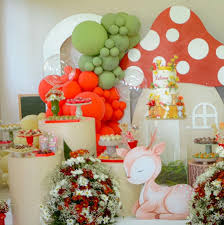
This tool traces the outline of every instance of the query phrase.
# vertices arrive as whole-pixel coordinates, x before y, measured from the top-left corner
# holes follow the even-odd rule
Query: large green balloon
[[[129,45],[129,38],[126,36],[121,35],[117,34],[119,35],[111,35],[110,37],[113,41],[114,39],[115,45],[121,52],[125,52],[128,49]]]
[[[79,58],[78,65],[81,71],[85,71],[86,70],[85,65],[87,63],[92,63],[93,57],[89,56],[83,55]]]
[[[102,66],[104,70],[109,71],[111,71],[115,69],[119,64],[119,59],[118,57],[108,56],[106,57],[101,58],[103,59],[103,61]]]
[[[109,13],[105,15],[104,15],[101,20],[101,23],[108,32],[109,32],[109,29],[111,25],[115,24],[115,22],[116,14]]]
[[[140,39],[140,35],[138,34],[135,36],[129,37],[129,49],[133,48],[134,47],[139,43]]]
[[[90,21],[85,21],[76,26],[72,34],[72,43],[77,50],[85,55],[94,56],[99,54],[101,49],[104,47],[104,44],[108,37],[107,32],[102,25],[97,23],[98,22]]]
[[[115,77],[113,73],[111,72],[106,71],[102,73],[99,77],[99,86],[104,89],[111,89],[115,84]]]
[[[141,24],[139,20],[136,16],[129,15],[126,19],[126,23],[125,27],[126,26],[128,30],[128,35],[130,36],[134,36],[138,34],[140,29]]]

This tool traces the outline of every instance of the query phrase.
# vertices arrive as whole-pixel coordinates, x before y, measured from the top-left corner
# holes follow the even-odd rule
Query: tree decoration
[[[70,153],[71,158],[64,162],[62,166],[56,171],[52,179],[53,187],[49,194],[48,201],[43,205],[41,205],[41,219],[43,224],[60,225],[83,225],[87,224],[91,225],[104,224],[112,224],[115,222],[115,218],[118,214],[121,207],[119,187],[117,181],[111,177],[110,173],[100,160],[87,155],[85,150],[81,149]]]
[[[72,36],[72,41],[75,48],[83,54],[80,58],[78,63],[79,67],[82,71],[94,71],[95,74],[99,75],[103,75],[100,79],[99,86],[104,89],[109,89],[119,83],[119,81],[123,79],[125,75],[124,71],[120,68],[115,74],[114,70],[119,66],[120,61],[124,56],[128,50],[138,44],[140,40],[139,29],[140,31],[140,23],[137,17],[130,15],[126,13],[120,13],[114,14],[110,13],[103,16],[100,24],[91,21],[87,21],[80,24],[74,29]],[[112,73],[106,74],[111,76],[110,78],[106,77],[106,79],[104,73],[109,71]],[[105,31],[106,33],[106,39],[105,37]],[[102,31],[103,26],[104,32]]]
[[[104,44],[108,37],[106,31],[102,25],[96,22],[92,21],[85,21],[76,26],[72,34],[72,42],[74,46],[77,50],[83,54],[91,56],[94,56],[99,54],[100,50],[104,45]]]
[[[211,166],[208,170],[197,178],[196,184],[190,205],[190,213],[188,225],[198,224],[205,225],[220,225],[224,224],[224,160],[215,165]]]

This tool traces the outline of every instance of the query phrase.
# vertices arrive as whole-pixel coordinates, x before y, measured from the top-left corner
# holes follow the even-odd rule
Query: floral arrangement
[[[51,102],[57,100],[55,101],[60,101],[65,99],[64,94],[62,91],[55,89],[50,89],[46,95],[46,97],[45,95],[47,101]]]
[[[109,172],[103,165],[100,160],[87,155],[85,150],[82,149],[70,154],[71,158],[65,161],[53,177],[53,187],[50,192],[49,199],[45,204],[41,206],[41,218],[42,224],[59,225],[78,225],[76,224],[85,225],[110,224],[115,223],[115,219],[121,207],[120,198],[120,194],[117,181],[111,177]]]
[[[216,142],[218,143],[218,147],[216,149],[216,153],[219,154],[219,157],[224,157],[224,122],[220,122],[218,130],[215,124],[212,126],[214,130],[216,138]]]
[[[176,76],[171,75],[170,77],[169,75],[168,84],[168,88],[171,88],[169,89],[174,88],[175,90],[178,89],[177,81],[178,82],[179,82],[179,78]]]
[[[167,63],[167,66],[171,68],[171,71],[174,71],[176,68],[176,61],[178,58],[178,56],[176,55],[174,55],[173,58],[171,58],[170,62]]]
[[[224,161],[222,161],[211,167],[204,173],[197,178],[195,191],[192,196],[192,200],[190,204],[190,212],[189,221],[187,224],[191,225],[195,224],[206,225],[220,225],[224,224]]]
[[[8,203],[7,205],[6,201],[2,200],[0,200],[0,213],[4,214],[8,212],[9,210]]]
[[[179,106],[184,106],[183,97],[184,96],[178,96],[176,105]]]

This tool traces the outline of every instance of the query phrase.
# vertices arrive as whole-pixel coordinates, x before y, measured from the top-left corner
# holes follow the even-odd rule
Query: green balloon
[[[102,74],[103,70],[104,69],[100,66],[97,66],[96,68],[95,66],[94,73],[98,75]]]
[[[114,84],[116,85],[120,82],[119,78],[115,78],[115,80]]]
[[[126,19],[126,26],[128,30],[128,35],[130,36],[134,36],[138,34],[140,30],[141,24],[139,20],[136,16],[129,15]]]
[[[136,46],[140,41],[140,35],[138,34],[135,36],[129,37],[129,49],[130,49]]]
[[[115,45],[121,52],[124,52],[128,49],[129,45],[129,38],[127,36],[123,36],[118,34],[119,35],[111,35],[110,39],[111,38],[113,41],[114,39]]]
[[[125,23],[125,18],[123,16],[119,15],[117,15],[115,20],[115,24],[120,27],[124,25]]]
[[[105,47],[109,48],[109,49],[113,48],[115,44],[113,40],[111,39],[107,39],[105,43]]]
[[[123,26],[121,28],[120,26],[119,33],[122,35],[127,35],[128,34],[128,30],[127,27]]]
[[[119,57],[118,55],[119,59],[120,61],[124,56],[126,53],[124,52],[120,52]]]
[[[114,70],[113,71],[115,75],[115,76],[119,77],[122,72],[122,70],[120,66],[119,66]]]
[[[101,23],[108,32],[109,32],[109,27],[115,23],[115,21],[116,15],[111,13],[107,13],[109,14],[104,15],[101,20]]]
[[[119,78],[121,80],[123,80],[125,76],[125,72],[123,70],[119,75],[118,79]]]
[[[108,48],[102,48],[100,51],[100,56],[103,57],[109,56],[110,52]]]
[[[112,47],[114,48],[110,49],[110,55],[113,56],[118,56],[120,52],[118,48],[116,47]]]
[[[102,65],[103,69],[107,71],[111,71],[115,69],[119,64],[119,59],[118,57],[109,56],[101,58],[103,59],[103,63]]]
[[[102,25],[97,23],[98,22],[90,21],[85,21],[76,26],[72,34],[72,43],[75,48],[80,52],[83,54],[91,56],[98,55],[100,51],[104,46],[104,44],[108,37],[107,32]]]
[[[85,55],[83,55],[79,58],[78,65],[81,71],[85,71],[86,69],[85,70],[85,65],[88,61],[89,62],[91,63],[93,59],[93,57]]]
[[[100,66],[102,63],[102,59],[99,57],[94,57],[93,60],[93,64],[96,66]]]
[[[104,71],[99,77],[99,86],[104,89],[111,89],[115,84],[115,77],[113,73],[112,72]]]
[[[113,35],[117,34],[119,31],[119,27],[116,25],[111,25],[109,28],[109,33]]]
[[[94,66],[92,62],[86,62],[85,65],[85,71],[93,71],[94,70]]]

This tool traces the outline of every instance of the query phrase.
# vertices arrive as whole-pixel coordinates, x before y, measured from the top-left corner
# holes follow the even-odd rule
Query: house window
[[[212,124],[216,124],[217,127],[218,125],[218,114],[215,107],[212,104],[208,103],[200,103],[194,107],[192,114],[192,121],[193,129],[210,129]]]

